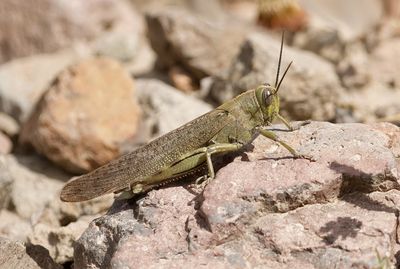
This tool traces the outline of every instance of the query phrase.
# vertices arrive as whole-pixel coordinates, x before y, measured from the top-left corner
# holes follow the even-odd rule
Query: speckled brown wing
[[[63,188],[60,196],[61,200],[73,202],[88,200],[109,193],[122,190],[126,188],[135,182],[151,176],[180,160],[181,156],[205,145],[228,124],[232,124],[236,119],[226,111],[217,109],[205,114],[182,126],[119,158],[89,173],[70,180]]]

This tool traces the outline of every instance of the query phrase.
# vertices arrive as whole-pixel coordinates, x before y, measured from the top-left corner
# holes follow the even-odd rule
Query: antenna
[[[293,62],[292,60],[288,65],[284,72],[284,73],[282,77],[277,86],[276,91],[277,93],[279,89],[281,84],[289,69]]]
[[[277,88],[279,77],[281,63],[282,57],[283,48],[284,38],[284,32],[285,34],[284,30],[282,33],[281,42],[279,58],[278,63],[278,67],[277,71],[275,84],[275,88]]]

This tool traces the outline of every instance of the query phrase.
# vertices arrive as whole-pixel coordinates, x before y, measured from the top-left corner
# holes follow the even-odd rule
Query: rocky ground
[[[400,128],[400,63],[400,6],[396,0],[301,0],[276,1],[229,0],[99,1],[1,0],[0,5],[0,268],[349,268],[395,268],[400,266],[399,214],[400,204]],[[282,114],[290,120],[313,120],[295,132],[287,132],[282,124],[270,126],[277,134],[300,152],[312,156],[315,161],[293,159],[285,149],[260,136],[241,151],[218,159],[220,168],[214,180],[201,191],[193,185],[194,178],[152,191],[135,199],[115,202],[112,193],[87,202],[67,203],[59,201],[59,193],[65,182],[73,176],[88,172],[208,111],[244,91],[265,82],[274,83],[282,29],[287,29],[282,67],[294,61],[280,91]]]

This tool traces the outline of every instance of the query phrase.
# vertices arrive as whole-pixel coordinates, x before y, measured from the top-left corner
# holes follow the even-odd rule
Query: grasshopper
[[[135,195],[195,173],[206,167],[208,171],[202,178],[206,184],[215,177],[212,156],[219,154],[236,151],[252,141],[256,135],[260,134],[279,143],[284,147],[296,158],[309,158],[297,153],[291,146],[279,139],[277,135],[271,131],[262,127],[270,125],[275,118],[279,118],[289,129],[294,130],[291,126],[279,113],[279,99],[278,92],[284,78],[292,63],[287,66],[280,81],[279,74],[282,56],[284,35],[282,35],[275,85],[263,84],[252,90],[247,91],[230,100],[213,110],[170,132],[131,152],[89,173],[73,179],[66,183],[61,192],[60,198],[64,201],[74,202],[88,200],[112,192],[123,192],[120,197],[129,198]]]

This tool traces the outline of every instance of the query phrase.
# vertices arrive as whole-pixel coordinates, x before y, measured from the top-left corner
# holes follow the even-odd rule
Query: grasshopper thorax
[[[264,123],[264,124],[271,123],[276,116],[279,112],[279,97],[277,93],[277,88],[274,87],[266,83],[257,87],[255,91],[256,97],[261,110],[263,115]]]

